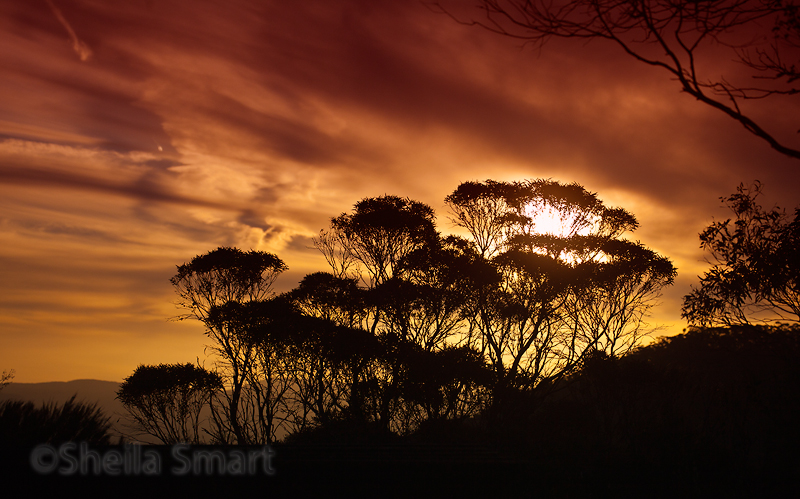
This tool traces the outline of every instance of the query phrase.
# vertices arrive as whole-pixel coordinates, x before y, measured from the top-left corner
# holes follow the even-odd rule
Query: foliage
[[[714,263],[700,280],[700,286],[684,297],[682,314],[691,324],[710,325],[744,324],[779,320],[796,322],[800,320],[800,206],[792,217],[778,207],[766,211],[756,202],[761,193],[761,184],[757,182],[752,186],[739,185],[735,194],[721,199],[734,214],[735,220],[728,219],[713,223],[700,234],[701,247],[710,253]]]
[[[0,403],[0,441],[5,449],[10,448],[32,447],[39,444],[48,444],[56,446],[68,442],[84,442],[90,445],[107,445],[111,443],[110,427],[111,423],[109,417],[105,416],[97,405],[76,402],[74,396],[62,405],[51,403],[37,407],[31,402],[7,400]]]
[[[120,386],[117,397],[129,412],[140,430],[159,439],[164,444],[187,443],[201,444],[201,427],[205,421],[200,419],[203,409],[208,407],[214,394],[223,389],[221,376],[189,363],[185,364],[161,364],[157,366],[140,365]]]
[[[245,252],[236,248],[221,247],[202,255],[196,256],[188,263],[178,266],[176,275],[170,279],[179,297],[178,306],[189,312],[178,319],[193,318],[203,321],[207,318],[212,306],[225,304],[230,301],[242,302],[265,299],[270,296],[272,285],[279,274],[287,269],[285,263],[273,254],[257,251]]]
[[[601,348],[614,356],[634,347],[644,333],[646,312],[663,287],[672,283],[675,271],[669,261],[641,245],[620,237],[638,227],[635,217],[623,209],[606,207],[596,196],[577,184],[563,184],[553,181],[540,179],[510,183],[491,181],[462,183],[446,200],[453,213],[452,221],[470,232],[484,267],[493,269],[496,277],[473,287],[467,316],[472,329],[478,333],[471,344],[486,355],[496,370],[499,384],[512,386],[520,382],[535,385],[547,379],[560,377],[579,365],[584,355]]]
[[[386,281],[393,275],[393,271],[400,259],[415,249],[435,240],[436,236],[433,219],[433,211],[428,205],[405,198],[387,195],[375,198],[367,198],[357,203],[353,214],[343,214],[331,220],[331,229],[349,250],[346,254],[364,273],[359,276],[367,286],[376,286]]]

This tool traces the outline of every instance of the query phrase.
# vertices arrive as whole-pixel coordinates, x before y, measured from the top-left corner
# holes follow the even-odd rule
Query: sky
[[[674,285],[665,292],[649,321],[664,335],[678,334],[687,326],[680,316],[681,300],[707,267],[697,234],[713,220],[728,218],[718,199],[757,179],[764,183],[763,205],[799,206],[800,162],[781,156],[729,118],[683,94],[664,71],[636,63],[613,46],[569,40],[553,41],[540,49],[457,22],[413,0],[358,1],[60,0],[0,0],[0,370],[15,369],[17,382],[63,381],[87,378],[120,381],[141,364],[204,361],[207,339],[199,322],[174,322],[176,297],[169,281],[178,265],[222,245],[268,251],[280,256],[290,268],[277,282],[277,291],[291,290],[305,274],[326,268],[310,239],[361,198],[391,194],[419,200],[436,209],[439,231],[453,231],[443,199],[463,181],[545,179],[580,183],[610,206],[621,206],[637,216],[641,229],[629,236],[672,260],[679,272]],[[753,115],[798,147],[797,100],[751,102]],[[703,56],[711,73],[742,69],[714,49]],[[465,19],[480,15],[471,1],[452,0],[450,8]]]

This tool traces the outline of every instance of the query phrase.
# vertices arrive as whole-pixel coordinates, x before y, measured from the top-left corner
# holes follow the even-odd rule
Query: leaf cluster
[[[775,321],[800,321],[800,209],[795,210],[794,216],[790,217],[785,210],[775,207],[769,210],[763,209],[756,200],[762,193],[761,184],[757,182],[751,186],[739,185],[735,194],[721,198],[736,218],[714,222],[700,234],[701,247],[711,254],[712,266],[700,279],[700,286],[684,297],[682,314],[691,324],[708,325],[725,325]]]

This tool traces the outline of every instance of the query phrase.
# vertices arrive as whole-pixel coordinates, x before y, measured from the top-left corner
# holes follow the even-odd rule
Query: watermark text
[[[92,476],[157,476],[167,473],[176,476],[194,475],[199,476],[241,476],[272,475],[276,472],[272,466],[273,450],[268,446],[254,448],[250,447],[208,447],[177,444],[170,447],[168,453],[160,452],[147,446],[137,445],[124,445],[120,447],[95,449],[90,448],[88,444],[69,442],[56,447],[48,444],[42,444],[33,449],[30,456],[30,465],[35,472],[45,475],[50,474]]]

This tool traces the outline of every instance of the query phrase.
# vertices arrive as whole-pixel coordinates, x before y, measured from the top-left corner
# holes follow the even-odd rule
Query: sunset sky
[[[739,183],[763,182],[763,205],[799,206],[800,162],[781,156],[729,118],[683,94],[664,71],[638,64],[610,45],[557,40],[540,50],[477,28],[462,25],[414,0],[358,1],[0,0],[0,370],[15,369],[17,382],[63,381],[84,378],[120,381],[141,364],[203,361],[206,341],[201,324],[167,320],[178,313],[170,280],[178,265],[221,245],[276,252],[291,268],[278,282],[279,291],[291,289],[307,273],[325,269],[324,259],[311,247],[311,238],[362,197],[394,194],[425,202],[436,210],[441,232],[452,231],[443,199],[465,180],[549,178],[582,184],[611,206],[622,206],[636,215],[642,226],[632,237],[673,260],[679,276],[653,313],[651,323],[665,326],[661,334],[677,334],[686,326],[680,317],[680,301],[706,267],[697,234],[714,219],[728,217],[718,198],[732,193]],[[797,100],[753,103],[753,114],[797,148],[800,142]],[[706,61],[714,77],[741,69],[715,52]],[[469,1],[450,3],[461,16],[480,16]]]

